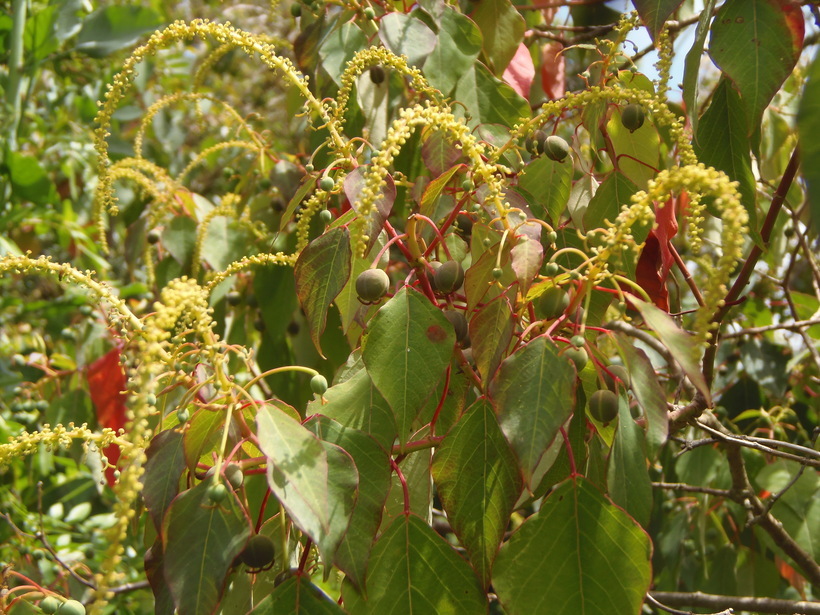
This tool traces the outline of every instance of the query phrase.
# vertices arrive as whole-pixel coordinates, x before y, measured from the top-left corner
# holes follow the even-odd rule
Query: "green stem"
[[[20,91],[22,80],[24,42],[23,38],[27,11],[27,0],[12,0],[12,29],[10,39],[9,77],[6,95],[6,103],[12,108],[11,124],[8,134],[8,146],[11,151],[16,151],[17,134],[21,113],[21,98]]]

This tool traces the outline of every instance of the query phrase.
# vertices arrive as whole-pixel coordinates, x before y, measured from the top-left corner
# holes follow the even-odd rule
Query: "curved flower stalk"
[[[335,99],[336,105],[333,111],[333,118],[340,130],[344,125],[344,117],[352,90],[356,83],[358,77],[372,66],[379,66],[395,70],[410,79],[410,85],[415,91],[417,96],[424,94],[435,102],[440,103],[440,92],[430,86],[418,68],[408,66],[406,57],[397,55],[383,47],[374,46],[357,52],[347,65],[341,77],[341,86]]]
[[[389,169],[402,147],[418,127],[431,127],[444,133],[461,151],[468,158],[474,184],[485,183],[489,189],[486,200],[494,206],[500,218],[506,223],[506,214],[510,206],[501,199],[504,185],[502,176],[510,171],[501,165],[485,162],[485,158],[488,154],[488,147],[475,137],[463,120],[455,118],[450,109],[429,103],[403,109],[388,131],[365,176],[365,182],[358,202],[354,208],[360,214],[353,227],[352,240],[356,253],[363,255],[369,238],[364,235],[367,218],[373,210],[376,200],[385,184]],[[490,160],[499,158],[494,155]]]
[[[631,230],[635,224],[653,222],[655,218],[653,203],[661,207],[674,195],[684,192],[696,195],[695,205],[688,211],[689,227],[700,229],[695,236],[695,249],[700,247],[700,234],[704,222],[702,198],[706,196],[714,197],[714,205],[721,213],[721,249],[716,263],[710,258],[699,258],[699,274],[704,304],[697,312],[693,327],[700,343],[706,343],[711,337],[711,318],[723,304],[727,291],[726,285],[736,264],[743,256],[743,246],[748,233],[748,214],[742,204],[736,181],[732,182],[724,173],[702,164],[694,164],[662,171],[648,184],[647,190],[636,193],[632,198],[632,204],[624,207],[618,217],[603,236],[604,246],[596,251],[596,260],[605,261],[610,255],[623,250],[625,246],[636,246]]]
[[[288,255],[282,252],[276,253],[267,253],[244,257],[241,259],[232,263],[223,271],[212,276],[204,286],[205,291],[209,293],[220,284],[230,277],[242,271],[249,269],[254,266],[270,265],[289,266],[294,266],[298,257],[298,253]]]
[[[100,231],[100,242],[105,252],[108,248],[104,232],[104,216],[106,212],[114,216],[118,210],[113,190],[113,180],[109,172],[111,164],[108,154],[107,139],[110,135],[109,128],[114,112],[136,76],[135,66],[144,59],[177,42],[188,40],[197,36],[202,37],[211,36],[223,45],[230,43],[251,56],[258,54],[263,63],[278,71],[297,88],[305,99],[307,107],[322,118],[329,132],[334,147],[341,152],[346,152],[349,146],[339,133],[326,108],[309,90],[307,78],[296,69],[290,60],[277,55],[273,47],[261,38],[227,24],[219,24],[203,20],[195,20],[189,23],[178,21],[155,33],[126,60],[122,69],[109,85],[96,119],[98,125],[94,133],[94,142],[98,157],[98,183],[96,188],[94,217]]]
[[[240,196],[234,193],[229,193],[224,196],[221,204],[209,211],[197,226],[196,235],[192,259],[192,275],[197,276],[201,266],[201,255],[205,240],[210,224],[215,217],[222,216],[230,217],[259,237],[265,237],[264,233],[258,230],[250,218],[249,210],[240,211]]]

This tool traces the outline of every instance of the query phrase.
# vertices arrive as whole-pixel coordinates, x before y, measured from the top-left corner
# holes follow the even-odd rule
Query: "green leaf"
[[[574,395],[575,372],[568,360],[558,356],[556,346],[545,336],[539,336],[518,350],[504,361],[491,386],[491,395],[496,404],[501,427],[518,459],[527,481],[531,479],[534,470],[543,454],[572,412]]]
[[[23,37],[25,54],[36,62],[42,61],[59,48],[59,40],[56,35],[56,21],[58,14],[55,6],[45,6],[36,11],[26,20]]]
[[[688,117],[691,124],[693,133],[697,135],[698,125],[698,94],[701,59],[705,42],[715,5],[717,0],[706,0],[698,22],[693,43],[685,58],[683,85],[683,98]]]
[[[469,321],[469,330],[475,363],[482,380],[485,384],[490,381],[509,347],[514,327],[513,313],[509,301],[504,294],[485,304]]]
[[[317,350],[323,356],[319,340],[325,328],[328,308],[347,282],[350,274],[352,252],[351,252],[349,232],[346,228],[339,227],[330,230],[313,241],[301,252],[294,268],[294,274],[296,281],[296,292],[310,327],[311,337]]]
[[[166,430],[156,435],[152,440],[146,452],[145,472],[141,479],[143,485],[142,496],[158,531],[162,526],[162,520],[166,510],[179,491],[180,478],[185,468],[185,460],[183,446],[183,436],[181,432],[174,430]]]
[[[620,334],[616,334],[619,348],[624,358],[624,362],[630,378],[630,387],[647,420],[647,442],[650,454],[653,459],[657,456],[658,451],[665,442],[668,434],[668,413],[665,394],[658,381],[656,373],[645,353],[642,349],[635,347],[632,339]]]
[[[820,133],[820,52],[817,52],[808,72],[808,78],[800,100],[797,118],[797,128],[800,139],[801,170],[807,185],[807,196],[810,206],[811,218],[814,229],[820,231],[820,141],[817,137]]]
[[[435,215],[435,209],[446,186],[455,174],[465,166],[459,164],[450,168],[428,183],[423,192],[420,205],[422,214],[429,217]]]
[[[799,7],[787,5],[786,0],[728,0],[718,11],[712,24],[709,52],[713,60],[732,80],[739,90],[748,123],[746,134],[751,135],[758,129],[763,112],[778,90],[791,74],[802,50],[803,34],[803,20]]]
[[[403,55],[407,56],[408,65],[412,67],[421,67],[426,57],[432,52],[436,45],[436,35],[425,23],[411,15],[400,12],[389,12],[379,21],[379,37],[385,47],[397,55]]]
[[[343,602],[351,615],[388,614],[395,615],[461,615],[484,614],[488,608],[486,597],[478,579],[470,567],[452,548],[447,542],[422,520],[413,515],[402,515],[387,528],[373,548],[367,580],[366,600],[347,580],[342,587]]]
[[[190,264],[196,240],[196,232],[197,224],[195,220],[188,216],[174,216],[168,224],[164,227],[162,234],[162,245],[179,264],[187,268]]]
[[[341,24],[333,29],[322,42],[319,52],[323,67],[327,73],[337,86],[342,86],[341,79],[347,64],[357,52],[367,46],[367,36],[352,20]]]
[[[406,443],[412,423],[427,398],[433,391],[449,363],[455,341],[455,334],[449,322],[429,300],[415,290],[404,287],[382,307],[370,322],[362,347],[362,358],[373,383],[391,407],[395,417],[401,445]]]
[[[468,125],[473,128],[480,124],[499,124],[506,127],[512,127],[523,118],[528,118],[530,114],[529,103],[508,85],[497,78],[481,63],[477,63],[469,70],[463,74],[456,87],[455,98],[463,104],[469,118]],[[458,106],[455,114],[464,113]]]
[[[644,433],[632,418],[627,402],[623,396],[619,396],[619,409],[618,424],[607,470],[607,482],[608,492],[613,502],[620,506],[644,527],[648,527],[652,506],[652,487],[647,468]]]
[[[343,615],[344,611],[329,597],[313,584],[306,575],[297,574],[287,579],[279,585],[247,615],[275,615],[287,613],[291,615]]]
[[[202,248],[201,258],[210,265],[214,271],[224,271],[231,263],[255,252],[253,236],[246,227],[241,226],[237,220],[224,216],[215,216],[209,223]]]
[[[471,15],[472,20],[477,24],[483,37],[483,50],[489,65],[495,75],[501,76],[509,64],[523,38],[526,27],[525,20],[509,0],[481,0]]]
[[[213,612],[219,602],[227,574],[235,557],[239,555],[252,531],[251,524],[235,494],[231,493],[219,504],[212,503],[207,492],[213,482],[206,480],[175,498],[167,512],[163,524],[163,571],[179,615],[196,615]]]
[[[259,311],[265,324],[265,333],[271,339],[275,339],[284,334],[298,307],[295,290],[294,274],[289,267],[276,266],[256,267],[253,278],[253,292],[258,304]]]
[[[423,449],[407,454],[398,464],[406,483],[409,499],[409,512],[431,523],[433,493],[431,471],[432,453],[431,449]],[[398,476],[394,473],[391,479],[391,488],[383,510],[382,529],[388,527],[394,520],[405,517],[405,502],[404,489]],[[429,437],[429,426],[414,435],[418,438]]]
[[[509,242],[504,243],[500,266],[503,274],[497,281],[492,277],[492,272],[498,262],[497,257],[497,252],[499,248],[497,243],[491,248],[486,250],[465,272],[464,288],[467,299],[467,308],[469,313],[482,303],[488,303],[502,294],[510,285],[517,280],[511,266],[510,252],[511,248]],[[475,224],[473,230],[472,245],[476,244],[477,230]],[[473,246],[471,250],[474,260],[477,252]]]
[[[679,328],[668,314],[655,306],[635,298],[629,298],[636,310],[640,312],[646,323],[657,334],[661,341],[670,351],[694,386],[699,390],[706,400],[707,405],[711,405],[711,392],[705,381],[699,365],[698,348],[693,342],[693,337]]]
[[[567,206],[570,193],[573,171],[573,164],[568,160],[561,162],[554,161],[545,156],[540,156],[528,163],[519,177],[519,188],[530,196],[528,203],[533,212],[538,218],[549,221],[554,225],[558,222]]]
[[[543,260],[543,247],[540,242],[522,235],[518,239],[511,251],[511,266],[516,275],[519,285],[520,292],[526,293],[533,279],[538,273],[541,267]]]
[[[29,201],[38,205],[43,205],[56,200],[56,189],[37,159],[31,156],[27,156],[14,152],[8,152],[5,161],[13,195],[20,200]]]
[[[633,0],[633,3],[642,21],[647,28],[654,42],[656,40],[665,22],[674,11],[682,4],[682,0]]]
[[[225,413],[204,409],[200,409],[194,413],[187,423],[187,427],[184,432],[183,439],[183,446],[187,466],[192,472],[201,457],[215,446],[220,429],[224,425]]]
[[[439,29],[435,48],[428,56],[424,64],[424,74],[431,86],[440,90],[444,96],[450,96],[461,76],[471,69],[481,50],[483,37],[475,23],[452,7],[446,5],[437,21]]]
[[[638,187],[625,175],[621,172],[615,171],[608,176],[600,185],[589,203],[583,217],[584,229],[587,231],[598,228],[603,228],[605,219],[613,223],[620,212],[622,206],[631,204],[631,197],[638,191]]]
[[[348,427],[344,427],[327,417],[317,416],[306,423],[305,427],[313,432],[324,441],[337,445],[351,455],[359,473],[359,494],[347,531],[336,552],[335,564],[346,573],[347,577],[360,588],[364,586],[365,574],[372,545],[381,522],[383,506],[391,486],[391,468],[388,454],[372,437],[361,431]]]
[[[489,585],[491,567],[506,530],[513,507],[522,488],[522,482],[516,461],[499,426],[492,406],[485,400],[480,400],[467,410],[461,419],[449,433],[434,455],[432,470],[438,493],[454,532],[468,552],[472,565],[483,580],[485,587]]]
[[[716,89],[709,107],[700,119],[696,140],[694,144],[696,154],[701,162],[724,172],[733,180],[738,182],[743,204],[749,216],[749,226],[757,234],[756,185],[751,166],[750,143],[747,134],[747,124],[745,112],[739,96],[728,80],[724,79]]]
[[[258,411],[257,418],[259,446],[268,458],[267,473],[269,487],[298,527],[315,542],[324,561],[330,563],[347,529],[358,494],[358,473],[352,457],[338,446],[322,441],[297,421],[276,408],[266,407]]]
[[[117,51],[134,46],[141,37],[158,29],[162,23],[161,16],[151,8],[133,5],[120,5],[99,9],[83,20],[82,26],[77,38],[76,50],[95,58],[102,58]]]
[[[651,580],[651,544],[648,536],[627,514],[607,501],[603,495],[584,478],[576,477],[567,480],[550,493],[536,514],[527,519],[502,547],[495,562],[493,573],[493,586],[505,611],[511,615],[588,615],[604,613],[639,613]]]
[[[329,388],[323,396],[324,401],[318,400],[311,401],[308,405],[307,414],[320,413],[335,420],[344,426],[360,430],[370,435],[387,450],[391,448],[397,433],[394,417],[389,405],[374,386],[369,375],[363,366],[348,379]]]
[[[660,137],[649,117],[639,129],[631,132],[622,124],[619,113],[614,113],[606,127],[610,140],[618,158],[618,169],[640,189],[646,189],[648,181],[655,177],[656,171],[660,166]]]

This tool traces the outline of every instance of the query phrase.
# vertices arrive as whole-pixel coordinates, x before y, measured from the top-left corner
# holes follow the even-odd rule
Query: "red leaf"
[[[647,238],[636,267],[636,282],[648,295],[658,308],[668,311],[668,290],[659,272],[661,257],[660,244],[653,230]]]
[[[656,218],[656,225],[650,232],[638,261],[636,269],[636,281],[645,290],[656,306],[668,312],[668,292],[666,286],[669,271],[674,263],[670,241],[678,233],[677,209],[685,209],[688,203],[688,197],[686,193],[681,193],[679,197],[669,199],[664,206],[655,208]]]
[[[508,67],[504,71],[503,78],[516,92],[529,101],[530,90],[535,74],[535,69],[529,49],[525,44],[521,43],[518,48]]]
[[[793,0],[770,0],[783,11],[786,24],[791,34],[795,60],[799,57],[802,51],[805,32],[805,22],[799,3]]]
[[[669,270],[674,262],[670,247],[670,241],[677,234],[678,228],[677,215],[678,203],[678,199],[670,198],[664,206],[659,208],[656,205],[656,226],[651,232],[657,239],[660,245],[661,267],[661,278],[665,283]],[[686,193],[682,193],[679,198],[680,200],[680,206],[684,207],[688,200]]]
[[[543,46],[541,50],[541,66],[540,68],[542,89],[547,96],[552,99],[560,99],[566,92],[564,56],[560,53],[564,47],[559,43],[555,42],[551,42]]]
[[[87,379],[90,395],[95,408],[98,422],[101,427],[118,430],[124,427],[126,423],[126,415],[125,396],[126,380],[120,361],[120,350],[115,348],[89,366],[87,370]],[[108,459],[110,464],[115,466],[120,456],[120,451],[117,445],[112,444],[104,449],[103,453]],[[113,467],[107,467],[106,472],[107,483],[111,486],[115,481]]]

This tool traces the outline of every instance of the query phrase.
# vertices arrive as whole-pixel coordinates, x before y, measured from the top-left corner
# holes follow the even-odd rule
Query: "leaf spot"
[[[432,325],[427,328],[426,333],[428,339],[435,343],[439,343],[445,340],[447,336],[446,332],[441,326],[437,325]]]

